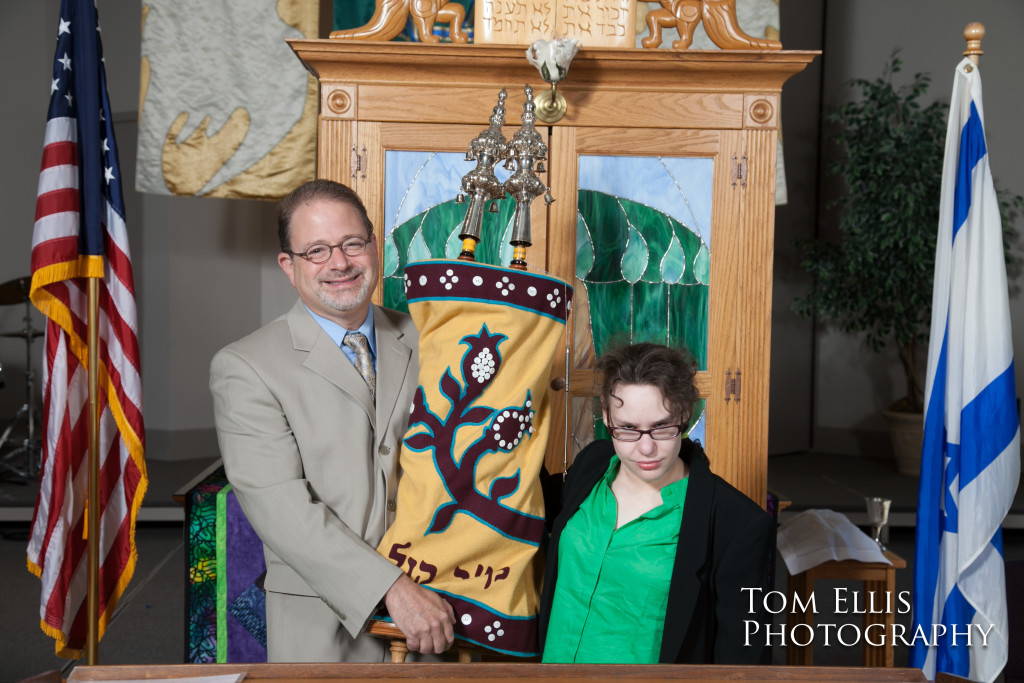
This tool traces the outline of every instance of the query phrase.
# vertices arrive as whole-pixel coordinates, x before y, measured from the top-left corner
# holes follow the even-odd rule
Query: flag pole
[[[983,53],[981,46],[981,41],[985,35],[985,28],[983,24],[979,22],[972,22],[965,27],[964,36],[967,46],[963,53],[975,66],[978,66],[980,57]]]
[[[88,364],[89,428],[90,441],[89,452],[89,485],[87,509],[88,536],[87,643],[87,664],[91,666],[98,664],[99,620],[99,549],[100,532],[99,455],[99,419],[100,415],[99,378],[98,308],[99,304],[99,277],[88,278]]]

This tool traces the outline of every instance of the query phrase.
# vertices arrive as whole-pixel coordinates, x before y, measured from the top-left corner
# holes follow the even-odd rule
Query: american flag
[[[58,656],[80,657],[87,637],[87,509],[90,440],[88,422],[88,278],[99,278],[100,495],[99,584],[99,636],[103,634],[136,566],[135,521],[147,485],[135,300],[119,168],[103,63],[98,21],[94,0],[62,0],[33,234],[31,300],[47,318],[43,364],[43,436],[40,487],[28,545],[28,568],[42,580],[40,612],[42,630],[55,639]]]

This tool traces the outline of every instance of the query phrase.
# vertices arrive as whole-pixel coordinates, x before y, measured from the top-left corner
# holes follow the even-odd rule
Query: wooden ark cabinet
[[[549,205],[537,200],[532,207],[533,240],[529,264],[575,283],[577,307],[567,331],[571,358],[557,357],[552,369],[553,391],[553,431],[547,459],[548,471],[559,472],[591,434],[594,356],[609,339],[588,328],[588,300],[596,307],[626,306],[617,315],[635,338],[687,337],[698,350],[698,385],[705,402],[700,430],[713,470],[763,506],[766,493],[770,334],[776,163],[780,93],[786,79],[804,69],[817,53],[788,51],[691,51],[585,48],[573,60],[566,80],[558,85],[568,104],[566,117],[552,125],[537,123],[548,144],[547,171],[542,175],[556,201]],[[377,231],[383,259],[387,258],[385,237],[397,221],[385,212],[389,152],[464,153],[470,141],[486,127],[500,88],[508,89],[506,138],[519,128],[524,83],[539,91],[548,87],[526,59],[523,47],[502,46],[303,40],[289,43],[320,83],[318,175],[352,185],[364,200]],[[694,174],[694,188],[677,194],[696,227],[656,216],[673,214],[655,206],[665,194],[652,183],[680,184],[680,174]],[[581,186],[581,174],[640,194],[626,201],[620,193]],[[437,203],[455,198],[458,182],[436,187]],[[613,283],[595,271],[619,268]],[[636,215],[642,215],[663,227],[640,226]],[[695,313],[677,314],[683,300]]]

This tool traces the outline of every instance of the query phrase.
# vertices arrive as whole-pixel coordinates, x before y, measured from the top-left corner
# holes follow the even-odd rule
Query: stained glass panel
[[[577,311],[576,344],[592,345],[592,354],[578,349],[577,361],[623,343],[649,341],[685,347],[694,355],[700,369],[707,370],[708,275],[710,263],[712,158],[615,157],[581,156],[579,160],[579,178],[577,236],[577,284],[587,289],[589,311]]]

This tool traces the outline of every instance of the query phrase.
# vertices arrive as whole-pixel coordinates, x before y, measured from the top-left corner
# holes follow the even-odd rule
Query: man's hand
[[[450,604],[434,592],[419,586],[403,573],[384,596],[384,602],[394,623],[404,633],[408,650],[426,653],[441,654],[451,647],[454,642],[454,612]]]

